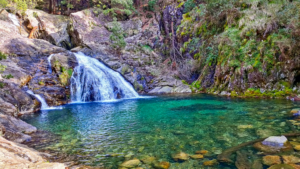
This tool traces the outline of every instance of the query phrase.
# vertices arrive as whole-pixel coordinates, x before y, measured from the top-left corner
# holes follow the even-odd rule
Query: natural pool
[[[79,162],[86,165],[97,166],[105,166],[105,168],[116,168],[125,160],[136,158],[142,159],[148,156],[154,156],[160,161],[170,161],[172,169],[179,168],[202,168],[203,161],[213,159],[224,150],[244,142],[250,141],[255,139],[272,135],[278,135],[291,132],[291,127],[287,122],[288,118],[287,113],[293,108],[300,107],[298,103],[285,100],[240,99],[221,97],[202,94],[198,95],[183,95],[161,96],[144,99],[123,100],[118,102],[112,102],[77,104],[64,105],[63,109],[44,111],[22,118],[27,122],[37,127],[38,129],[48,131],[57,135],[59,140],[46,145],[35,145],[37,149],[57,151],[76,156]],[[208,150],[209,154],[202,160],[189,160],[182,163],[178,163],[172,160],[172,154],[182,151],[189,154],[193,154],[198,150]],[[225,166],[220,164],[210,168],[235,168],[235,166]],[[255,150],[250,149],[250,153],[255,154]],[[147,168],[146,164],[142,167]]]

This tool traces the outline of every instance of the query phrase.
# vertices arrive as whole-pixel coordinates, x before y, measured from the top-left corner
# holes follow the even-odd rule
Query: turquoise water
[[[107,168],[118,168],[118,165],[127,160],[135,158],[141,159],[147,156],[154,156],[160,161],[167,161],[171,163],[171,168],[201,168],[203,161],[213,159],[224,150],[241,143],[268,136],[291,132],[291,128],[287,123],[288,118],[287,113],[293,108],[300,107],[295,103],[285,100],[236,99],[206,95],[187,95],[159,96],[154,98],[130,100],[124,100],[119,102],[105,103],[70,104],[59,110],[42,111],[36,114],[24,117],[23,120],[35,126],[39,129],[51,132],[57,135],[59,139],[53,143],[35,147],[39,149],[57,151],[76,156],[80,164],[95,166],[103,166]],[[182,151],[189,154],[193,154],[199,150],[209,150],[208,156],[201,160],[189,160],[182,163],[178,163],[172,160],[172,154]],[[233,166],[227,166],[218,165],[209,168],[236,168]],[[141,166],[147,169],[147,166]]]

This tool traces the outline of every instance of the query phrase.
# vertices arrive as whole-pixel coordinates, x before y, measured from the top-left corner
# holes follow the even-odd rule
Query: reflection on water
[[[155,156],[161,161],[168,161],[172,163],[171,168],[200,168],[202,165],[201,161],[194,160],[190,160],[184,163],[175,163],[170,156],[180,150],[189,154],[193,154],[198,150],[209,150],[209,155],[203,160],[213,159],[225,149],[252,140],[262,137],[290,132],[290,127],[285,123],[288,119],[286,112],[297,106],[297,104],[286,100],[233,99],[216,97],[207,95],[197,95],[185,96],[181,95],[179,96],[163,96],[149,99],[129,100],[112,103],[99,103],[77,104],[68,105],[60,110],[43,111],[38,114],[24,117],[24,120],[42,130],[53,132],[59,136],[59,142],[44,146],[37,146],[37,148],[54,150],[63,152],[77,156],[80,162],[86,165],[103,165],[108,168],[115,168],[126,159],[131,159],[136,158],[141,159],[147,156]],[[215,168],[225,168],[220,165]],[[228,168],[234,168],[233,165]]]

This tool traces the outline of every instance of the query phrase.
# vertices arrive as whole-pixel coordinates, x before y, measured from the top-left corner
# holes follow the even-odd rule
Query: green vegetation
[[[72,69],[67,69],[63,67],[61,67],[61,71],[63,72],[59,75],[59,78],[62,84],[65,86],[69,83],[69,79],[71,78],[73,71]]]
[[[124,39],[125,35],[125,34],[119,22],[118,23],[116,18],[114,18],[114,21],[112,23],[112,28],[111,26],[110,31],[113,33],[110,35],[110,39],[112,43],[112,46],[115,50],[119,51],[123,49],[124,47],[125,49],[126,43]]]
[[[10,74],[6,75],[4,75],[3,78],[8,79],[14,78],[14,76]]]
[[[111,0],[110,3],[112,7],[111,8],[107,8],[106,4],[101,7],[105,10],[102,12],[106,15],[107,15],[111,14],[109,15],[117,16],[117,13],[123,13],[121,14],[131,15],[133,10],[135,10],[133,6],[133,1],[131,0]]]
[[[8,56],[0,51],[0,60],[6,59],[7,57]],[[0,73],[4,72],[6,68],[6,66],[5,65],[1,65],[0,63]]]
[[[235,73],[230,75],[233,80],[238,74],[256,72],[268,76],[282,64],[282,60],[288,58],[294,58],[299,56],[300,48],[300,23],[299,15],[300,11],[300,1],[271,0],[247,0],[243,1],[233,0],[205,0],[204,3],[192,4],[197,1],[187,0],[185,4],[183,20],[177,30],[177,34],[183,37],[187,37],[181,48],[181,52],[185,53],[189,52],[193,57],[199,61],[200,65],[199,69],[203,74],[207,73],[209,68],[213,65],[219,67],[223,72],[230,71]],[[257,90],[248,89],[245,93],[245,96],[262,96],[283,97],[290,93],[289,85],[284,90],[261,93]],[[218,88],[224,82],[219,82],[217,78],[214,88]],[[236,91],[232,91],[234,96],[238,93]],[[200,86],[196,86],[194,82],[194,88],[200,88]]]
[[[5,8],[6,7],[8,3],[7,0],[0,0],[0,8]]]

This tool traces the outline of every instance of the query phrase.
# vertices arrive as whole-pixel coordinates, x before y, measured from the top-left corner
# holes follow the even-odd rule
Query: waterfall
[[[44,98],[37,94],[34,94],[31,90],[27,90],[26,92],[31,95],[38,99],[41,104],[41,110],[49,109],[49,107]]]
[[[113,100],[123,98],[135,98],[139,97],[138,93],[134,89],[131,84],[124,79],[119,73],[109,68],[105,65],[96,59],[87,56],[80,52],[78,53],[74,53],[78,62],[78,66],[74,70],[73,74],[71,78],[71,100],[74,102],[100,101]]]
[[[20,27],[19,21],[16,15],[9,13],[8,16],[15,26]]]
[[[46,59],[48,60],[49,68],[48,69],[49,73],[53,73],[52,72],[51,60],[54,54],[52,54]]]

